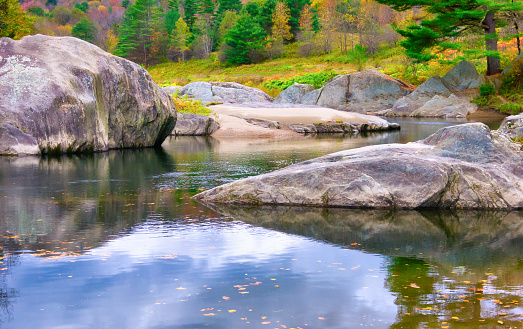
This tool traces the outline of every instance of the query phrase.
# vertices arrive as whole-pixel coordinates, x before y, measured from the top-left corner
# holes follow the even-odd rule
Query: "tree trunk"
[[[486,51],[498,51],[495,23],[494,14],[493,12],[487,12],[484,22],[485,27],[484,28],[486,40]],[[501,72],[501,66],[500,59],[494,56],[487,56],[487,76],[497,74]]]
[[[517,36],[516,40],[517,38],[517,43],[518,55],[521,54],[521,47],[519,33],[519,29],[516,19],[514,22],[514,27],[516,31]]]

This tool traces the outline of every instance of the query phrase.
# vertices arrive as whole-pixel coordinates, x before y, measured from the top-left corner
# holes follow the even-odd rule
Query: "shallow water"
[[[520,327],[523,278],[523,231],[520,212],[392,212],[386,211],[274,207],[244,208],[225,206],[206,207],[189,199],[194,193],[240,178],[267,172],[304,160],[345,149],[381,143],[407,142],[423,138],[440,128],[456,122],[401,121],[402,131],[361,137],[323,136],[277,141],[253,139],[170,138],[161,149],[115,151],[91,156],[51,158],[0,158],[0,227],[3,262],[0,271],[0,327],[5,328],[419,328],[431,327],[468,328]]]

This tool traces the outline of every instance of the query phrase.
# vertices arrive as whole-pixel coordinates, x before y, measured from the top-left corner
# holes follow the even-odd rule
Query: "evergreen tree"
[[[203,16],[207,17],[211,17],[215,15],[215,5],[213,1],[214,0],[201,0],[199,11]]]
[[[222,15],[223,14],[227,11],[233,11],[237,12],[241,10],[242,6],[242,4],[241,0],[220,0],[219,2],[218,11],[218,15]]]
[[[173,33],[173,32],[176,28],[176,23],[179,19],[180,17],[179,8],[179,4],[177,0],[169,0],[168,5],[168,10],[165,16],[165,24],[167,32],[170,37],[172,37]]]
[[[302,10],[305,5],[310,5],[312,1],[308,0],[285,0],[286,3],[290,11],[290,12],[289,24],[291,28],[291,32],[295,37],[299,32],[299,21],[301,13]]]
[[[125,17],[120,24],[119,29],[119,41],[116,47],[116,55],[132,59],[134,61],[148,65],[150,58],[150,48],[153,42],[152,34],[161,28],[160,22],[163,18],[161,7],[156,6],[157,0],[136,0],[136,2],[128,7],[125,13]],[[160,42],[157,37],[157,42]]]
[[[130,4],[130,0],[123,0],[121,5],[122,7],[127,9]]]
[[[198,11],[198,5],[195,0],[185,0],[184,6],[185,14],[185,20],[184,20],[188,26],[190,31],[192,31],[193,26],[196,20],[196,15]]]
[[[87,13],[89,8],[89,4],[85,1],[84,1],[80,3],[75,3],[74,8],[76,8],[80,10],[85,13]]]
[[[427,0],[376,0],[380,3],[392,6],[395,10],[402,11],[409,10],[415,7],[421,7],[430,15],[418,25],[410,25],[404,30],[400,29],[396,31],[406,38],[401,44],[406,50],[406,54],[418,62],[428,61],[435,56],[428,53],[429,49],[439,45],[444,48],[458,48],[457,43],[447,42],[452,38],[458,37],[465,31],[480,28],[484,30],[486,51],[482,54],[487,57],[487,75],[499,74],[501,66],[497,46],[496,21],[495,13],[511,10],[522,10],[521,2],[501,2],[489,0],[443,0],[439,1]]]
[[[96,28],[93,22],[90,20],[86,18],[82,18],[72,29],[72,36],[92,43],[94,41],[96,34]]]
[[[256,17],[257,21],[267,34],[270,34],[273,23],[272,22],[272,18],[275,8],[277,0],[267,0],[262,3],[261,9],[260,7],[259,12],[259,14],[252,17]]]
[[[243,15],[237,22],[234,28],[228,32],[225,38],[225,42],[229,48],[225,50],[227,58],[226,62],[229,64],[247,64],[252,62],[252,53],[265,45],[264,39],[266,34],[257,22],[249,15]]]
[[[31,34],[32,30],[32,25],[34,21],[34,18],[28,15],[20,9],[20,6],[17,0],[0,0],[0,37],[9,37],[13,39],[19,39],[26,35]]]
[[[224,14],[219,26],[217,35],[218,37],[218,43],[220,43],[221,44],[224,39],[225,36],[228,32],[230,30],[234,27],[238,19],[238,15],[236,12],[232,11],[226,11]]]
[[[43,17],[45,16],[45,12],[44,11],[41,7],[35,6],[33,7],[28,8],[27,13],[36,16]]]

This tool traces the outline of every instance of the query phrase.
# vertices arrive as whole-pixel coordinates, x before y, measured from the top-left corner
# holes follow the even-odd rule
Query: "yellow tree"
[[[0,0],[0,37],[9,37],[13,39],[19,39],[24,36],[32,33],[32,26],[34,19],[26,14],[25,12],[20,9],[20,6],[17,0]]]
[[[305,42],[310,42],[313,36],[313,15],[312,10],[310,5],[307,4],[303,6],[302,12],[299,20],[300,28],[300,34],[298,37],[300,41]]]
[[[272,30],[272,35],[274,39],[288,40],[292,39],[293,35],[290,31],[289,19],[291,17],[289,8],[285,3],[281,2],[277,2],[272,16],[272,21],[273,25]]]
[[[285,3],[281,2],[277,2],[274,10],[272,16],[272,23],[273,23],[271,36],[267,37],[265,41],[266,41],[265,48],[269,57],[272,58],[278,56],[284,52],[283,39],[288,40],[292,39],[293,35],[290,31],[289,19],[291,18],[289,7]]]
[[[354,37],[350,31],[353,26],[357,16],[353,13],[353,9],[351,5],[349,0],[342,0],[338,6],[339,18],[338,30],[337,39],[340,51],[344,54],[347,54],[349,47],[349,42],[351,45],[350,49],[354,49]]]
[[[336,11],[336,4],[335,0],[323,0],[323,7],[320,13],[319,21],[321,26],[321,29],[318,35],[319,41],[325,53],[330,53],[334,36],[336,32],[339,21],[337,12]]]
[[[379,20],[378,16],[380,9],[380,5],[376,2],[372,0],[361,0],[360,6],[356,21],[357,23],[358,32],[360,36],[360,42],[371,54],[377,51],[379,42],[379,38],[382,31],[380,26],[378,22]]]
[[[175,24],[175,31],[176,31],[174,40],[174,47],[181,52],[182,60],[184,64],[185,61],[185,52],[189,49],[187,46],[187,42],[190,37],[189,27],[188,26],[185,22],[181,16]]]

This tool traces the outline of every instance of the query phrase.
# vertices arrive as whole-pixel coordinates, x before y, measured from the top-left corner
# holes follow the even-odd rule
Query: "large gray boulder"
[[[273,98],[261,90],[256,88],[245,86],[238,83],[230,82],[194,82],[188,84],[185,86],[178,89],[178,93],[181,97],[187,95],[190,99],[199,100],[205,105],[211,104],[232,103],[261,102],[272,102]]]
[[[447,98],[437,95],[428,101],[422,106],[410,114],[411,117],[429,117],[452,118],[465,118],[469,114],[475,113],[478,107],[477,104],[470,103],[469,97],[459,97],[453,94]]]
[[[212,203],[275,204],[373,208],[462,208],[466,209],[485,208],[508,209],[523,208],[523,154],[515,143],[498,131],[492,131],[485,125],[478,122],[443,128],[424,140],[415,143],[379,145],[344,151],[296,164],[271,173],[244,179],[217,187],[196,195],[195,199]]]
[[[112,55],[89,43],[76,38],[36,35],[23,37],[19,42],[6,38],[0,39],[0,155],[13,155],[51,153],[105,151],[111,149],[160,145],[171,132],[176,122],[176,113],[172,99],[153,82],[150,76],[142,67],[129,61]]]
[[[309,93],[314,90],[314,86],[307,84],[301,84],[295,83],[286,89],[278,95],[274,101],[274,103],[283,104],[300,104],[303,100],[303,96]]]
[[[478,74],[477,70],[471,62],[463,61],[453,68],[444,77],[435,76],[431,77],[417,88],[412,93],[397,100],[390,109],[378,112],[379,115],[392,116],[436,117],[463,117],[476,111],[477,105],[470,103],[470,96],[477,94],[477,88],[486,81],[484,76]]]
[[[382,115],[403,116],[408,116],[421,107],[427,102],[436,96],[440,96],[447,97],[451,95],[451,91],[443,84],[442,79],[438,76],[433,76],[423,83],[410,94],[399,99],[395,102],[390,110],[385,110],[386,112],[379,113]]]
[[[347,111],[360,113],[373,112],[390,108],[396,100],[410,93],[414,90],[413,86],[372,69],[346,75],[339,75],[329,81],[318,91],[313,91],[303,96],[305,103]]]
[[[197,136],[209,136],[221,127],[212,117],[190,113],[178,113],[178,119],[175,128],[173,132],[174,135]]]
[[[484,76],[479,74],[473,64],[467,61],[462,61],[449,71],[442,79],[443,84],[452,92],[458,92],[463,91],[469,89],[475,89],[479,87],[487,81]]]

